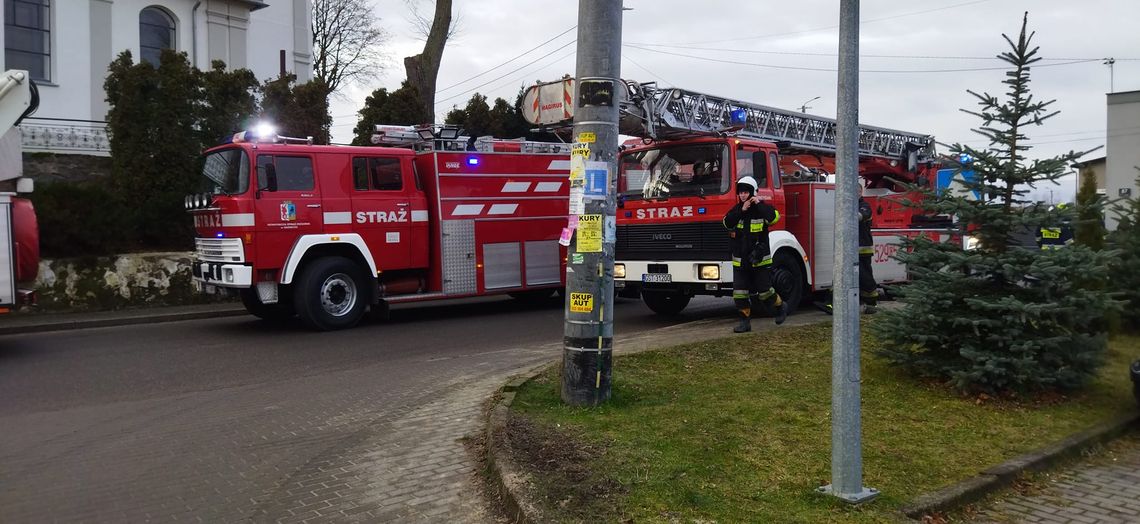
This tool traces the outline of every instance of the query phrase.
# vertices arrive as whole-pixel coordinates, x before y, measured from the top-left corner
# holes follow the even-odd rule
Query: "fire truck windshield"
[[[215,190],[228,195],[243,194],[248,190],[250,181],[250,163],[245,151],[239,148],[233,148],[210,153],[206,156],[203,171],[204,176],[212,181],[215,186]]]
[[[622,155],[620,162],[619,192],[625,197],[631,199],[667,199],[672,197],[718,195],[728,191],[732,182],[727,174],[728,158],[727,147],[723,144],[705,144],[679,145],[633,151]]]

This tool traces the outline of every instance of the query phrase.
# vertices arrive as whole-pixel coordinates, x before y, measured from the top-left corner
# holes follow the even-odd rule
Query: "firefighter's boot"
[[[733,329],[734,333],[743,333],[751,331],[750,316],[750,309],[739,309],[739,315],[740,321],[737,327]]]
[[[775,316],[774,320],[776,325],[780,325],[785,322],[788,314],[788,308],[787,303],[782,301],[778,295],[776,295],[775,302],[776,302],[775,309]]]
[[[788,312],[787,303],[782,303],[777,307],[775,316],[774,321],[776,325],[780,325],[784,323],[787,317]]]

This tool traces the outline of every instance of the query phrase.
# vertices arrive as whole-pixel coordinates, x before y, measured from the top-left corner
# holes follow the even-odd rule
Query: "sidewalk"
[[[185,306],[175,306],[75,313],[54,313],[13,314],[0,318],[0,335],[7,335],[40,332],[167,322],[244,315],[248,314],[240,304],[221,303]]]
[[[978,512],[977,520],[981,522],[1022,522],[1060,524],[1112,524],[1140,522],[1140,434],[1134,433],[1108,446],[1104,451],[1061,470],[1039,476],[1025,493],[1011,493]]]

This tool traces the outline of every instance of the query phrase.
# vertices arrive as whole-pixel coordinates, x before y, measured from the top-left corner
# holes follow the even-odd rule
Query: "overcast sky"
[[[960,111],[976,104],[966,89],[1002,94],[1003,64],[991,57],[1007,49],[1002,32],[1016,39],[1025,10],[1043,61],[1033,69],[1031,87],[1036,98],[1057,99],[1053,107],[1062,113],[1028,135],[1038,145],[1030,155],[1045,156],[1104,145],[1106,122],[1106,95],[1110,90],[1110,69],[1102,59],[1114,56],[1114,91],[1140,90],[1140,2],[1133,0],[929,0],[916,2],[865,0],[861,1],[860,123],[935,135],[940,142],[985,146],[970,130],[979,120]],[[625,0],[625,5],[621,77],[794,110],[807,103],[809,113],[833,118],[836,111],[836,75],[839,8],[837,0],[733,1]],[[454,105],[463,106],[474,92],[512,101],[521,86],[574,73],[577,2],[540,2],[516,0],[456,0],[460,32],[447,43],[439,73],[436,111],[438,121]],[[387,48],[391,58],[386,74],[372,85],[351,87],[332,102],[333,142],[348,142],[365,97],[376,87],[398,88],[405,75],[401,58],[419,53],[424,43],[413,27],[404,0],[372,0],[384,26],[393,36]],[[1054,189],[1054,200],[1070,199],[1075,189],[1072,183]],[[422,12],[431,16],[431,2],[423,0]],[[1040,198],[1049,200],[1049,188],[1039,188]],[[833,71],[812,71],[787,68],[829,69]],[[1103,156],[1103,150],[1085,157]]]

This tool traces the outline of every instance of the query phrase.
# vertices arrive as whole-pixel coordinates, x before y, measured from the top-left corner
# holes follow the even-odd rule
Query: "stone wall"
[[[74,259],[42,260],[36,284],[37,306],[26,310],[32,312],[89,311],[208,303],[232,299],[195,292],[190,270],[191,252],[174,252],[170,253],[146,253]]]
[[[60,182],[80,182],[109,177],[111,172],[111,158],[98,156],[70,154],[38,153],[23,153],[23,164],[24,176],[34,179],[36,185]]]

